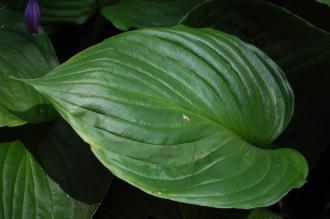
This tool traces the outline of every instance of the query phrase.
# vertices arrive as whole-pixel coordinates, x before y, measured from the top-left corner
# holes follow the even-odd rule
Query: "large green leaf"
[[[0,184],[1,196],[0,214],[2,219],[17,218],[91,218],[95,210],[96,206],[88,209],[84,203],[76,201],[64,192],[61,189],[51,178],[49,178],[28,150],[26,150],[23,144],[17,141],[12,143],[4,143],[0,144],[0,172],[1,176]]]
[[[16,138],[21,140],[28,147],[32,154],[25,149],[20,143],[15,142],[13,147],[8,144],[0,144],[0,174],[3,174],[0,183],[0,194],[1,202],[0,212],[1,218],[75,218],[79,219],[88,218],[92,216],[108,188],[110,182],[111,176],[108,170],[102,166],[92,153],[88,145],[83,142],[65,122],[60,120],[48,124],[32,125],[23,126],[16,128],[4,128],[0,129],[0,141],[11,141]],[[34,212],[38,212],[38,217],[34,217]],[[20,200],[26,200],[26,202],[20,202]]]
[[[116,4],[107,6],[102,9],[102,14],[109,20],[119,29],[124,30],[128,30],[131,28],[135,28],[161,26],[173,26],[177,24],[183,16],[193,8],[205,0],[156,0],[139,0],[141,1],[133,0],[119,0]]]
[[[301,151],[306,157],[310,164],[315,164],[330,139],[328,124],[330,120],[330,97],[330,73],[330,34],[314,26],[284,9],[262,1],[252,0],[209,0],[187,16],[182,22],[187,25],[197,27],[209,27],[224,31],[237,36],[257,46],[272,58],[284,71],[292,87],[295,94],[295,112],[293,116],[293,120],[284,135],[279,139],[278,143],[283,145],[288,145]]]
[[[291,149],[270,150],[266,148],[283,130],[289,122],[293,109],[293,94],[280,68],[258,49],[230,35],[210,29],[195,29],[181,26],[172,28],[146,29],[129,32],[109,39],[80,53],[43,78],[25,81],[44,94],[85,141],[92,145],[93,152],[114,174],[145,191],[157,196],[187,203],[218,207],[248,208],[269,205],[277,201],[293,188],[298,188],[304,183],[307,172],[307,166],[303,156]]]
[[[14,80],[10,77],[25,78],[36,78],[42,76],[47,73],[58,64],[57,59],[50,41],[46,35],[42,34],[34,36],[29,34],[26,30],[25,24],[21,15],[5,10],[0,10],[0,127],[18,125],[27,122],[35,123],[49,120],[55,117],[55,111],[40,94],[30,87],[16,80]]]

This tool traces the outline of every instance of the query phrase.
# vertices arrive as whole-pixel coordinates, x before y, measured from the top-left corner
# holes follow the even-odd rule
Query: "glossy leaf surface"
[[[22,78],[35,78],[40,77],[52,70],[58,64],[56,56],[51,43],[47,36],[42,34],[38,35],[32,35],[27,32],[25,24],[23,20],[23,16],[16,13],[5,10],[0,10],[0,115],[0,127],[18,125],[27,122],[35,123],[50,120],[56,115],[54,110],[51,106],[40,94],[30,87],[21,82],[12,79],[11,77]]]
[[[293,89],[295,96],[295,111],[292,121],[284,134],[277,142],[281,145],[287,145],[301,151],[307,159],[311,165],[314,165],[329,141],[330,132],[329,134],[328,124],[330,120],[330,85],[330,61],[330,34],[314,26],[286,10],[277,6],[262,1],[254,0],[210,0],[189,14],[182,22],[188,26],[199,27],[209,27],[230,33],[239,37],[255,45],[271,57],[284,71]]]
[[[114,174],[143,190],[156,196],[194,204],[225,208],[229,207],[246,208],[269,205],[277,201],[293,188],[300,187],[304,182],[307,172],[307,166],[303,157],[296,151],[289,149],[281,149],[275,150],[265,149],[283,130],[287,125],[293,112],[293,94],[280,68],[258,49],[230,35],[210,29],[195,29],[181,26],[172,28],[148,29],[125,33],[109,39],[80,53],[43,78],[25,81],[49,98],[62,115],[85,141],[92,145],[93,152]]]

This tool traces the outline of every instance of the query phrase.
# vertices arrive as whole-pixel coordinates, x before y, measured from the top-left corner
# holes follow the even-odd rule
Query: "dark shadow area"
[[[330,173],[329,169],[330,163],[330,149],[329,145],[322,155],[318,163],[311,171],[307,180],[307,182],[301,189],[292,191],[285,199],[285,202],[288,207],[289,218],[296,219],[302,219],[306,218],[311,219],[318,219],[327,214],[326,210],[328,205],[330,201]]]
[[[49,104],[42,104],[40,105],[36,105],[25,111],[20,112],[14,111],[10,111],[8,108],[7,110],[18,118],[24,121],[28,121],[30,123],[39,123],[48,121],[54,119],[58,116],[58,114],[53,106]]]
[[[96,14],[83,25],[79,26],[72,25],[66,24],[59,24],[59,28],[55,31],[49,35],[56,50],[57,55],[61,63],[67,60],[77,53],[91,46],[103,41],[103,40],[121,32],[117,29],[108,21],[100,14]]]
[[[115,177],[112,182],[109,190],[103,202],[94,217],[94,219],[141,219],[153,218],[158,219],[181,219],[181,214],[177,204],[178,203],[167,200],[154,197],[145,193],[138,189]]]
[[[314,25],[325,30],[329,32],[330,30],[330,16],[329,7],[325,4],[320,3],[315,0],[264,0],[285,8],[289,10],[291,12],[303,18]]]
[[[115,177],[112,182],[111,186],[104,200],[93,218],[96,219],[240,219],[244,218],[249,212],[248,210],[226,209],[219,209],[186,204],[160,198],[152,196]]]
[[[1,134],[0,139],[1,142],[6,142],[18,140],[22,141],[24,144],[34,156],[42,168],[44,169],[48,176],[58,183],[63,190],[65,192],[73,198],[87,204],[94,204],[100,202],[103,198],[110,184],[112,176],[110,172],[104,167],[92,153],[89,145],[83,142],[79,136],[74,131],[63,119],[58,119],[53,122],[35,125],[27,125],[15,128],[1,128],[0,131]]]
[[[330,30],[330,14],[329,10],[330,10],[328,5],[320,3],[315,0],[289,0],[291,1],[286,1],[286,3],[285,7],[293,13],[304,18],[305,19],[318,27],[323,29],[329,32]]]

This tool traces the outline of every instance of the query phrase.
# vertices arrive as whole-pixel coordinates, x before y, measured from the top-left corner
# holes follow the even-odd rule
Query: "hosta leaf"
[[[195,29],[181,26],[172,28],[140,30],[126,33],[110,39],[79,54],[43,78],[25,81],[44,94],[85,141],[92,145],[93,152],[114,174],[143,190],[157,196],[183,202],[207,206],[245,208],[268,205],[277,201],[293,188],[300,187],[304,182],[307,172],[307,166],[303,157],[295,151],[290,149],[271,150],[262,148],[270,144],[287,126],[293,110],[293,94],[280,68],[258,49],[230,35],[210,29]]]
[[[61,189],[58,184],[54,182],[51,178],[46,175],[45,171],[41,168],[36,160],[24,146],[23,144],[18,141],[10,143],[4,143],[0,144],[0,172],[1,176],[0,185],[0,199],[1,197],[0,212],[1,218],[5,219],[14,218],[91,218],[97,205],[93,206],[92,208],[81,202],[74,200]]]
[[[248,215],[247,219],[280,219],[282,218],[278,215],[272,212],[267,209],[263,208],[256,208],[258,209],[253,209],[249,216]]]
[[[116,4],[107,6],[102,9],[102,14],[109,20],[119,29],[123,30],[127,30],[131,28],[151,27],[158,26],[173,26],[177,24],[186,13],[196,6],[203,2],[205,0],[175,0],[177,1],[169,0],[160,0],[156,1],[152,0],[142,0],[138,1],[134,0],[119,0]]]
[[[34,78],[42,76],[47,73],[57,65],[57,59],[50,41],[47,36],[42,34],[35,36],[29,34],[26,30],[25,24],[21,15],[5,10],[0,10],[0,116],[0,127],[18,125],[28,121],[33,123],[49,120],[55,117],[55,111],[40,94],[30,87],[16,80],[14,80],[10,77],[25,78]]]
[[[284,9],[263,1],[251,0],[210,0],[189,14],[182,22],[188,26],[201,27],[209,27],[233,34],[257,46],[272,58],[284,71],[292,87],[295,94],[295,111],[292,122],[278,143],[288,145],[301,151],[306,157],[310,164],[315,164],[330,139],[328,124],[330,120],[329,112],[330,110],[330,73],[330,34],[314,26]]]
[[[54,122],[43,124],[21,126],[16,128],[4,128],[0,129],[0,142],[10,142],[16,138],[23,142],[33,155],[38,161],[34,165],[38,168],[43,168],[42,173],[54,188],[56,196],[49,194],[48,190],[42,190],[48,184],[43,184],[44,181],[37,178],[33,180],[27,179],[29,182],[41,185],[42,196],[49,200],[53,200],[53,204],[44,209],[44,204],[38,201],[41,197],[36,197],[37,201],[30,203],[30,207],[34,205],[39,213],[39,218],[76,218],[81,219],[86,218],[90,218],[103,198],[109,186],[111,178],[111,174],[95,157],[92,153],[89,146],[81,140],[68,124],[61,120],[56,120]],[[17,203],[15,208],[11,201],[14,197],[23,199],[25,196],[19,197],[19,194],[28,194],[34,189],[32,183],[30,188],[27,187],[17,191],[17,194],[13,195],[10,192],[14,185],[10,180],[16,178],[16,180],[25,180],[15,175],[19,172],[13,170],[7,165],[4,171],[7,175],[1,179],[0,185],[5,182],[7,187],[0,187],[7,191],[5,198],[0,195],[0,203],[6,203],[7,215],[0,218],[36,218],[30,217],[28,212],[26,216],[19,217],[21,212],[20,209],[27,208],[28,204]],[[7,151],[2,151],[0,145],[0,158]],[[8,158],[9,162],[14,162],[12,158]],[[24,154],[32,155],[27,151]],[[33,197],[27,196],[26,200]],[[0,210],[0,215],[4,214]],[[51,209],[57,209],[55,212]],[[32,208],[31,212],[35,211]],[[53,214],[53,217],[48,216]]]

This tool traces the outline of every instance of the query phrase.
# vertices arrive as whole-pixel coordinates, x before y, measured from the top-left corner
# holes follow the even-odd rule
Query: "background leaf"
[[[5,108],[0,105],[0,127],[7,126],[11,127],[14,126],[18,126],[24,124],[25,122],[20,119],[19,119],[12,114]]]
[[[264,208],[259,208],[252,210],[252,211],[247,218],[248,219],[280,219],[282,218],[278,215]]]
[[[51,106],[39,93],[22,83],[10,77],[23,78],[37,78],[47,73],[56,66],[58,62],[50,40],[44,34],[36,35],[32,35],[27,32],[23,18],[20,14],[6,10],[0,10],[0,115],[0,127],[18,125],[27,122],[36,123],[50,120],[54,118],[56,114]]]
[[[165,26],[172,26],[176,25],[183,16],[193,8],[205,0],[175,0],[177,1],[169,0],[160,0],[156,1],[152,0],[142,0],[138,1],[134,0],[120,0],[113,5],[106,6],[102,9],[102,13],[106,18],[112,22],[114,26],[121,30],[128,30],[131,28],[135,28]]]
[[[14,147],[4,143],[0,145],[0,163],[3,161],[1,172],[2,176],[0,184],[3,192],[2,201],[6,205],[0,211],[1,218],[34,218],[34,212],[38,212],[39,218],[91,218],[104,196],[108,188],[111,178],[111,174],[100,163],[91,152],[89,146],[82,141],[74,132],[69,125],[62,120],[59,120],[52,123],[36,125],[29,125],[16,128],[4,128],[0,129],[0,142],[9,141],[16,138],[22,140],[31,152],[27,151],[22,144],[16,142]],[[27,157],[26,163],[20,163],[21,157]],[[21,203],[17,200],[26,200],[26,203]],[[48,190],[48,183],[51,191]],[[7,152],[9,155],[5,156]]]
[[[2,177],[0,183],[2,204],[0,206],[0,210],[1,218],[42,218],[91,218],[97,206],[96,204],[90,208],[84,203],[74,200],[61,190],[59,186],[50,178],[45,173],[43,169],[38,164],[31,154],[27,151],[22,143],[17,141],[12,143],[4,143],[0,144],[0,168]]]
[[[87,21],[88,18],[95,13],[97,9],[97,5],[95,0],[55,0],[57,1],[51,0],[39,0],[42,16],[42,23],[44,24],[61,23],[65,23],[82,24]]]
[[[248,0],[210,0],[188,15],[182,22],[187,25],[197,27],[210,27],[233,34],[257,46],[272,58],[284,71],[292,87],[295,94],[295,112],[293,116],[293,120],[283,136],[277,140],[278,144],[292,147],[302,152],[312,166],[315,164],[324,149],[328,143],[330,134],[328,127],[330,120],[330,99],[328,98],[330,93],[330,75],[328,74],[330,70],[330,34],[314,26],[284,9],[262,1]]]
[[[316,0],[316,1],[321,3],[326,4],[330,7],[330,0]]]
[[[55,0],[57,1],[49,0],[37,0],[40,6],[41,14],[41,20],[42,24],[47,26],[47,28],[54,24],[65,23],[76,24],[80,25],[86,22],[98,9],[97,4],[95,0]],[[19,11],[22,15],[29,0],[2,0],[0,3],[0,7],[7,8]]]
[[[256,147],[267,147],[287,126],[293,110],[293,98],[291,90],[282,72],[266,55],[256,48],[232,36],[209,29],[198,30],[181,26],[176,28],[148,29],[126,33],[110,39],[79,54],[43,78],[25,81],[47,96],[62,115],[87,143],[91,144],[93,153],[118,177],[153,195],[187,203],[217,207],[251,208],[273,204],[293,188],[298,188],[303,184],[307,173],[307,166],[303,157],[295,151],[288,149],[270,150]]]

